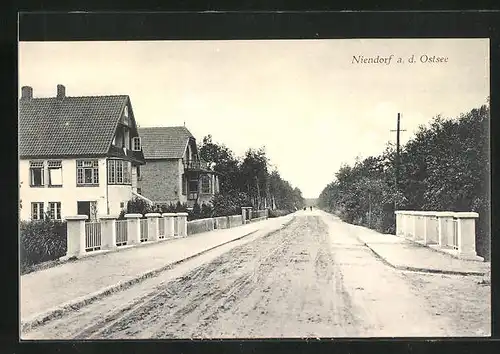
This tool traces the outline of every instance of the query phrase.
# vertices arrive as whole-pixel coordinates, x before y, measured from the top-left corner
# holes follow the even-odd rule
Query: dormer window
[[[133,137],[132,140],[132,150],[135,151],[141,151],[141,142],[140,137]]]

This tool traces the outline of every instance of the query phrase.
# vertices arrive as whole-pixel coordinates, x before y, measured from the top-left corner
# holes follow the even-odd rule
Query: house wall
[[[62,159],[62,187],[30,187],[30,183],[29,160],[20,160],[19,165],[20,197],[22,204],[20,211],[20,219],[27,220],[31,219],[31,202],[44,202],[44,208],[47,210],[49,202],[61,202],[61,217],[71,216],[77,214],[77,201],[96,201],[98,214],[106,213],[106,199],[105,195],[106,185],[106,158],[99,159],[99,185],[95,187],[76,187],[76,159]]]
[[[45,210],[47,210],[49,202],[61,202],[61,217],[63,218],[77,214],[77,201],[97,201],[97,215],[104,215],[108,213],[108,205],[107,201],[109,201],[109,213],[118,215],[121,209],[119,204],[122,202],[126,203],[132,196],[132,191],[137,189],[128,185],[107,185],[107,167],[106,158],[99,158],[99,185],[95,187],[76,187],[76,159],[62,159],[62,187],[30,187],[30,183],[29,160],[20,160],[19,163],[20,200],[22,201],[22,207],[20,210],[20,220],[31,220],[31,202],[43,202]],[[137,186],[137,175],[132,174],[132,185]],[[135,167],[131,170],[134,171]]]
[[[155,202],[162,203],[177,203],[178,200],[182,203],[186,203],[187,199],[187,195],[182,195],[182,188],[181,181],[184,168],[181,159],[165,159],[163,160],[147,160],[145,165],[141,166],[141,179],[138,183],[139,188],[141,188],[141,194],[145,197]]]
[[[133,198],[132,192],[132,188],[127,185],[109,185],[108,188],[109,212],[109,215],[113,215],[118,216],[122,209],[126,207],[128,201]],[[123,207],[121,207],[121,203],[123,203]]]

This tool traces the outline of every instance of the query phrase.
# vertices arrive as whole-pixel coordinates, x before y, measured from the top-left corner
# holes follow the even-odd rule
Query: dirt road
[[[150,339],[155,338],[242,338],[275,337],[334,337],[465,336],[490,335],[489,286],[478,286],[476,277],[447,276],[396,271],[384,264],[353,236],[349,225],[333,217],[327,217],[319,212],[301,211],[290,224],[278,232],[248,240],[220,255],[215,256],[193,269],[186,268],[181,276],[148,280],[155,291],[135,295],[135,299],[127,305],[116,295],[82,310],[85,314],[85,321],[78,320],[78,313],[28,335],[34,338]],[[453,291],[460,292],[460,296],[449,296]]]

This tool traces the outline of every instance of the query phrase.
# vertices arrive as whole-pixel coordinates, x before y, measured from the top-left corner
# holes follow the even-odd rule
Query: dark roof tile
[[[175,126],[173,127],[150,127],[138,128],[138,132],[141,139],[141,144],[145,159],[175,159],[182,158],[189,139],[194,137],[185,126]]]
[[[103,155],[107,153],[123,109],[130,98],[126,95],[109,96],[67,97],[63,99],[53,98],[36,98],[19,100],[19,156],[68,156],[91,155]]]

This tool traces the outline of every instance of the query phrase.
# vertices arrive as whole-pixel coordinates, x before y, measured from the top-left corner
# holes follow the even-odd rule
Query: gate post
[[[136,245],[141,243],[140,240],[140,233],[141,235],[140,226],[140,219],[143,215],[134,213],[132,214],[125,214],[125,218],[127,219],[127,223],[128,241],[132,245]]]
[[[479,258],[476,253],[475,240],[476,237],[475,232],[475,219],[479,217],[479,214],[474,212],[459,212],[454,214],[457,219],[458,237],[458,247],[459,257],[464,258]]]
[[[78,215],[74,216],[69,216],[64,219],[67,221],[67,247],[66,258],[82,256],[85,252],[85,242],[86,238],[85,221],[89,217],[86,215]]]
[[[182,213],[177,213],[178,231],[179,238],[180,237],[186,237],[187,235],[187,219],[188,213],[184,212],[180,212]]]
[[[438,219],[438,234],[439,246],[443,248],[448,247],[453,236],[453,217],[454,213],[450,212],[437,212],[436,215]]]
[[[161,221],[165,223],[165,239],[168,238],[173,238],[175,235],[174,223],[175,221],[175,213],[163,213],[162,216],[163,220]]]
[[[101,224],[101,235],[102,245],[103,249],[111,250],[117,248],[116,243],[116,217],[109,215],[100,216]]]
[[[159,227],[158,223],[160,215],[159,213],[148,213],[144,215],[147,217],[148,228],[148,241],[158,241],[159,239]]]

